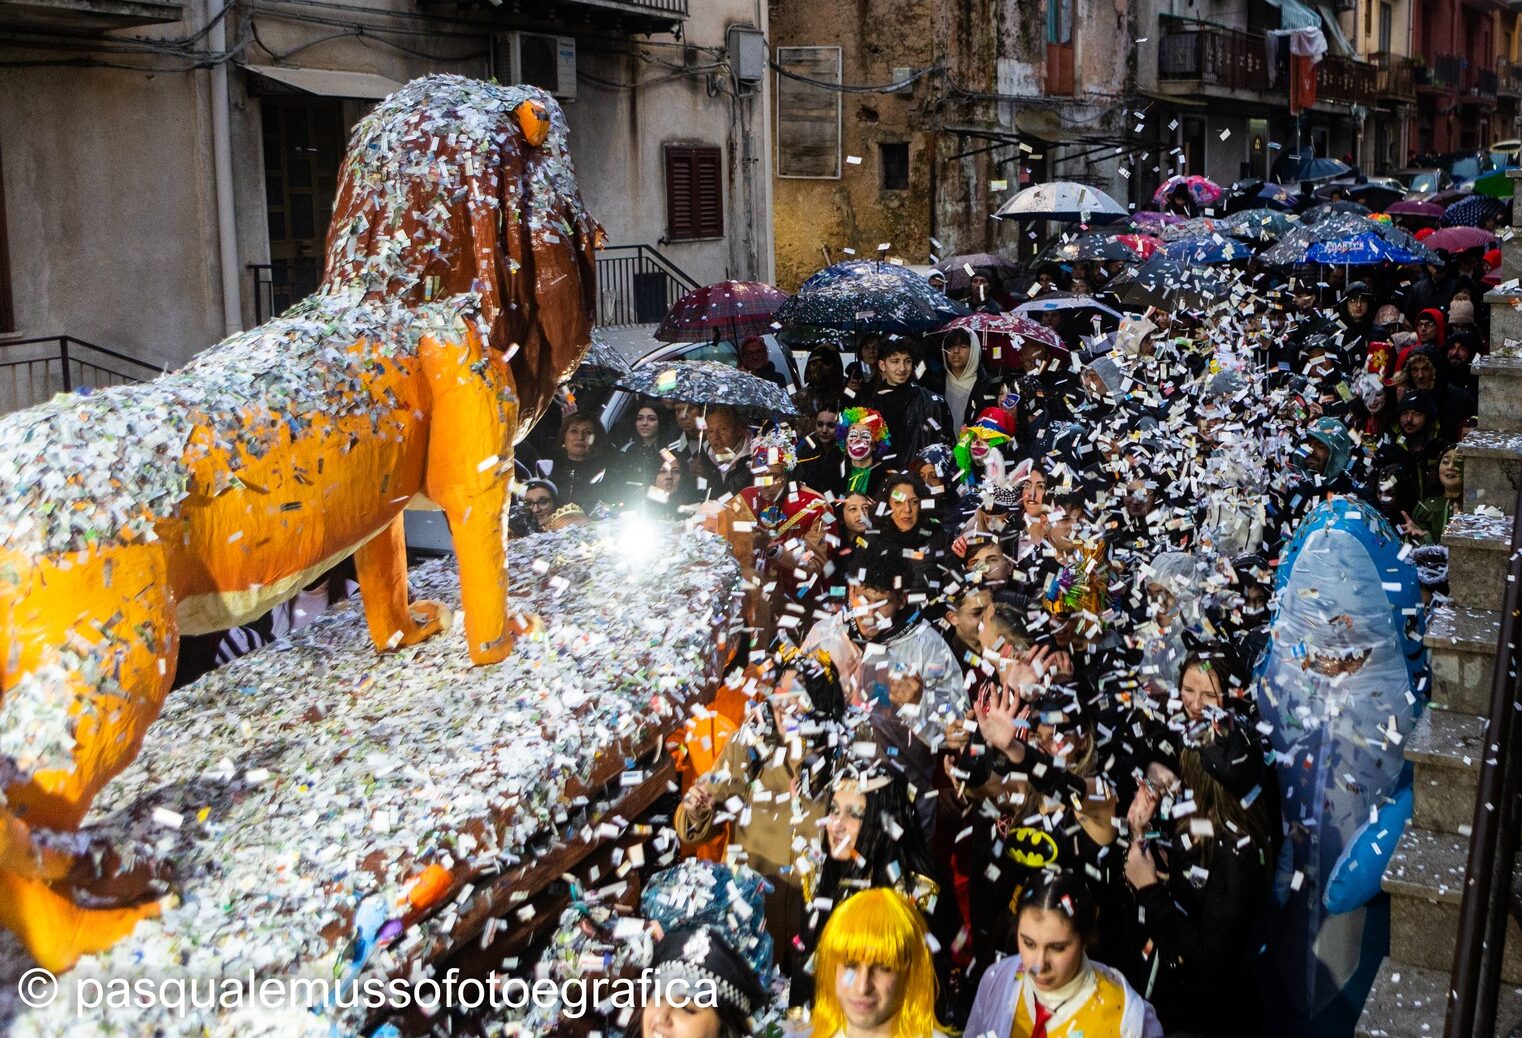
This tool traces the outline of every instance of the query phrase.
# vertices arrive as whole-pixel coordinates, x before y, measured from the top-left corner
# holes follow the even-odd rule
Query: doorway
[[[270,262],[268,286],[258,285],[259,292],[268,292],[269,314],[277,314],[316,290],[321,278],[325,241],[336,195],[337,179],[345,144],[344,103],[332,98],[267,96],[261,98],[264,162]]]

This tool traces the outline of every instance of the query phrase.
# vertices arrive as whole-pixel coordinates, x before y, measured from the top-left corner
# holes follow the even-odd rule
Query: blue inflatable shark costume
[[[1338,497],[1320,504],[1300,523],[1280,560],[1270,643],[1257,669],[1260,708],[1275,753],[1286,837],[1275,877],[1276,923],[1272,943],[1282,981],[1300,1013],[1314,1017],[1340,996],[1359,967],[1365,924],[1364,905],[1379,893],[1381,877],[1411,811],[1411,779],[1402,748],[1425,704],[1428,679],[1423,643],[1424,615],[1416,570],[1392,527],[1372,507],[1355,499]]]

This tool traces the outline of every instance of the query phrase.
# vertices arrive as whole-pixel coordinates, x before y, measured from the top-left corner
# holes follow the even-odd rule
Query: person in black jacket
[[[944,399],[913,381],[915,354],[908,340],[895,337],[880,348],[874,387],[867,395],[867,405],[882,415],[889,429],[893,457],[897,464],[906,465],[925,447],[933,443],[950,441],[952,421]]]
[[[1261,794],[1266,778],[1262,750],[1249,728],[1229,711],[1216,709],[1174,742],[1161,738],[1148,739],[1151,760],[1126,817],[1129,840],[1124,869],[1134,900],[1132,959],[1123,967],[1132,983],[1147,994],[1166,1030],[1216,1038],[1257,1033],[1261,1006],[1252,978],[1252,925],[1268,899],[1272,874],[1273,822],[1266,810],[1271,798]]]

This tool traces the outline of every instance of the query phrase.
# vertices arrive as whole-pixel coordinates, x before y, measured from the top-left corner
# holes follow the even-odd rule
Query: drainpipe
[[[216,62],[210,70],[214,189],[217,217],[223,324],[225,334],[230,335],[242,330],[241,290],[235,215],[234,190],[230,135],[230,106],[228,76],[228,61]],[[209,29],[207,47],[213,54],[224,54],[227,49],[226,18],[215,9],[218,0],[205,0]]]

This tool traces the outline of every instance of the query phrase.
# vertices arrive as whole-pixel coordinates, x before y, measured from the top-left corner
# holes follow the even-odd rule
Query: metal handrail
[[[606,245],[600,252],[610,252],[623,249],[634,249],[639,254],[650,259],[663,269],[667,274],[689,291],[700,287],[693,278],[652,245],[642,243],[625,245]]]
[[[148,363],[119,352],[71,335],[58,335],[16,339],[8,339],[0,340],[0,349],[22,346],[56,342],[60,345],[60,356],[65,361],[70,360],[67,347],[71,344],[84,347],[116,360],[137,366],[151,373],[148,378],[156,377],[162,370]],[[4,363],[4,358],[0,355],[0,363]]]
[[[698,283],[651,244],[608,245],[598,252],[596,260],[598,279],[598,323],[606,327],[635,324],[659,320],[681,295],[698,287]]]
[[[1494,1034],[1512,880],[1519,836],[1518,802],[1522,779],[1522,724],[1517,718],[1518,614],[1522,604],[1522,494],[1519,490],[1513,522],[1509,562],[1495,662],[1484,758],[1481,765],[1458,934],[1454,955],[1444,1034],[1445,1038],[1469,1038]]]

